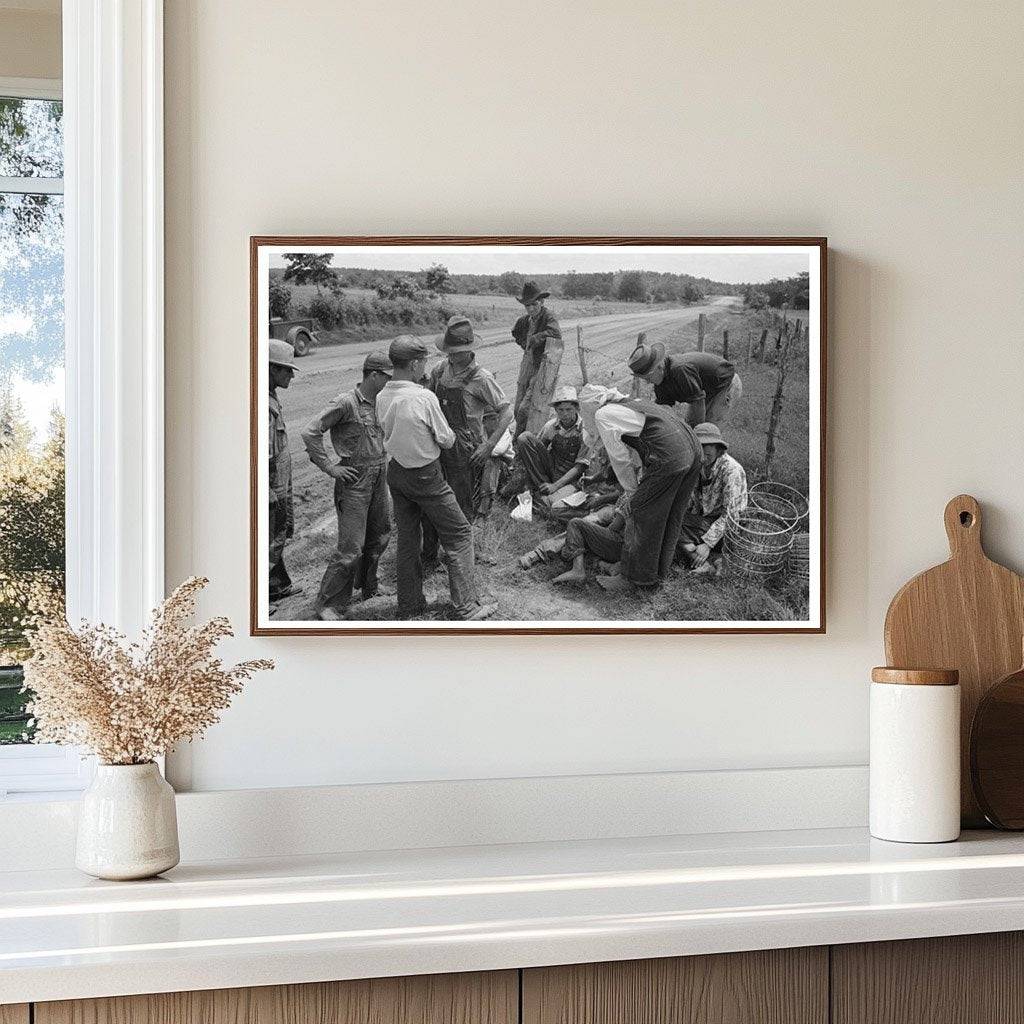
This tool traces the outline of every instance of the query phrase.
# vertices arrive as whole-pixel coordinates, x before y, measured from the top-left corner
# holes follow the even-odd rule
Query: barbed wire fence
[[[789,573],[807,579],[809,575],[808,525],[809,505],[807,497],[795,488],[771,479],[771,465],[775,452],[785,393],[786,378],[791,367],[807,356],[805,327],[800,319],[790,320],[785,312],[766,311],[763,326],[750,328],[746,341],[746,366],[753,360],[778,367],[778,377],[765,438],[764,478],[750,487],[747,508],[728,515],[723,551],[730,566],[742,576],[768,583]],[[577,327],[577,354],[581,384],[592,383],[615,388],[632,397],[654,398],[653,385],[631,374],[625,359],[616,359],[584,344],[582,327]],[[727,358],[730,351],[730,336],[727,330],[722,331],[722,355]],[[700,350],[707,343],[700,330]],[[640,333],[638,344],[646,337]]]

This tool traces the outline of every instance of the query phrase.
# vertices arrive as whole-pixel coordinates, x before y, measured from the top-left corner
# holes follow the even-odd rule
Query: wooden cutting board
[[[964,827],[985,827],[985,820],[972,792],[969,753],[970,730],[977,704],[990,686],[1020,667],[1021,642],[1024,631],[1024,578],[987,558],[982,547],[982,513],[977,500],[968,495],[958,495],[947,504],[944,517],[951,559],[912,578],[893,598],[886,615],[884,635],[887,665],[900,668],[949,668],[959,670],[962,695],[961,748],[961,813]]]
[[[991,686],[980,700],[972,723],[970,756],[973,793],[988,822],[999,828],[1019,830],[1024,829],[1024,667]]]

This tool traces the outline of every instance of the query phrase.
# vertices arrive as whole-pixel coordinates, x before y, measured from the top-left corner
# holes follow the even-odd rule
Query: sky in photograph
[[[634,270],[688,274],[727,283],[767,281],[774,277],[785,278],[809,270],[811,256],[807,250],[778,251],[689,247],[685,250],[662,247],[622,247],[434,246],[384,247],[333,247],[333,266],[369,269],[418,271],[436,262],[444,264],[453,274],[497,274],[511,270],[524,274],[559,274],[575,270],[580,273]],[[301,251],[297,246],[270,254],[270,268],[285,267],[283,251]]]

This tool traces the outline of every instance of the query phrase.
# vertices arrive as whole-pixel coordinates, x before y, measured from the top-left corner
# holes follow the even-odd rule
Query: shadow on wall
[[[883,309],[889,304],[879,292],[887,286],[877,267],[832,248],[828,256],[827,447],[826,472],[826,592],[830,635],[835,633],[835,625],[841,622],[843,633],[855,638],[874,633],[881,637],[881,623],[869,623],[870,593],[870,532],[868,511],[871,506],[869,460],[872,435],[871,373],[873,360],[872,307],[881,300]]]

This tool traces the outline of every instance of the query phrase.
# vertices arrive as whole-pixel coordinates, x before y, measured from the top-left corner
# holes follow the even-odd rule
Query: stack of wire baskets
[[[798,576],[805,581],[809,579],[810,572],[809,549],[809,536],[808,532],[794,533],[793,542],[789,554],[789,566],[792,574]]]
[[[767,582],[776,578],[789,569],[807,576],[809,569],[807,558],[807,533],[799,530],[807,521],[809,508],[806,498],[795,489],[774,481],[762,481],[752,486],[748,493],[748,503],[745,509],[728,513],[724,547],[726,556],[733,570],[747,578]]]

